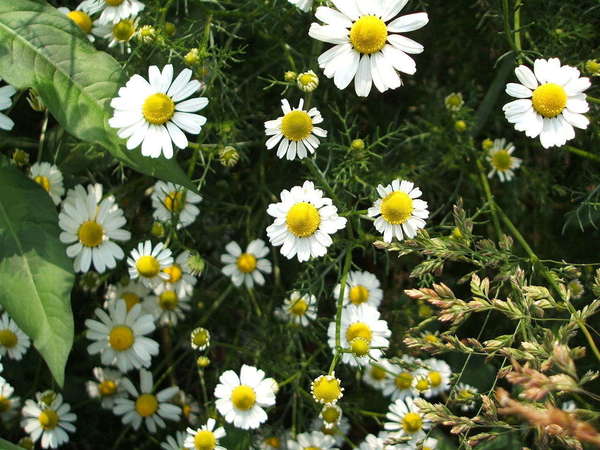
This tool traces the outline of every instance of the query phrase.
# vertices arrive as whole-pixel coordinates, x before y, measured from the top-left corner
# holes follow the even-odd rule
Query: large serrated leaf
[[[195,191],[194,185],[173,159],[167,161],[164,157],[153,159],[142,156],[139,150],[128,151],[113,129],[108,126],[108,120],[112,114],[109,105],[110,100],[116,96],[119,88],[123,85],[123,73],[118,62],[108,54],[96,50],[87,40],[81,31],[71,20],[46,3],[27,0],[0,1],[0,76],[17,88],[35,88],[52,114],[68,132],[85,141],[101,145],[119,160],[137,171],[182,185]]]
[[[74,329],[70,301],[70,294],[74,280],[72,261],[66,256],[64,244],[60,243],[57,211],[48,194],[38,185],[16,169],[5,167],[0,170],[0,303],[23,331],[32,338],[35,346],[47,363],[56,381],[62,386],[64,379],[64,369],[72,345]]]

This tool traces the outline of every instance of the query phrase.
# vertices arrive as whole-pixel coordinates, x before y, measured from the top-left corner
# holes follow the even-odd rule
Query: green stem
[[[486,200],[489,205],[493,223],[496,233],[498,239],[500,239],[502,235],[500,224],[498,217],[497,211],[496,204],[494,200],[488,180],[485,174],[483,166],[480,160],[477,158],[476,162],[481,184],[485,194]]]
[[[600,99],[598,98],[593,97],[588,95],[587,98],[588,101],[593,103],[600,104]]]
[[[517,54],[518,50],[513,39],[512,33],[513,34],[510,23],[510,5],[509,0],[503,0],[503,12],[504,32],[510,46]]]
[[[597,155],[587,151],[583,150],[567,145],[563,147],[568,151],[572,153],[576,154],[595,161],[600,161],[600,156]]]
[[[344,295],[346,287],[346,283],[350,269],[352,260],[352,245],[346,251],[340,284],[340,290],[336,306],[335,326],[336,332],[335,339],[336,345],[335,354],[329,369],[329,374],[333,373],[333,371],[342,352],[341,345],[341,320]]]
[[[518,53],[517,56],[519,63],[521,62],[522,45],[521,42],[521,11],[523,0],[515,0],[514,19],[514,37],[515,47]]]

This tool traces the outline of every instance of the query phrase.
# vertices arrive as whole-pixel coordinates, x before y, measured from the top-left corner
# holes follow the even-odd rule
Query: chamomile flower
[[[407,0],[374,0],[369,2],[333,0],[334,8],[318,7],[314,16],[325,24],[311,23],[309,37],[335,45],[319,56],[318,63],[328,78],[333,78],[335,86],[344,90],[354,78],[355,94],[363,97],[368,96],[373,83],[380,92],[400,87],[402,82],[398,72],[413,75],[416,71],[416,63],[408,54],[422,53],[424,49],[422,45],[400,34],[420,29],[428,23],[427,13],[417,13],[396,17],[406,4]]]
[[[325,435],[333,437],[334,441],[334,445],[339,446],[343,445],[346,436],[350,428],[349,420],[345,417],[341,416],[339,421],[340,422],[331,426],[327,426],[328,424],[319,418],[314,419],[312,425],[313,430],[322,432]]]
[[[445,361],[432,358],[424,361],[424,364],[427,368],[427,377],[431,388],[427,390],[422,394],[427,398],[440,394],[449,390],[450,388],[450,377],[452,373],[450,366]]]
[[[74,258],[74,268],[76,272],[87,272],[91,266],[99,273],[103,273],[107,269],[112,269],[116,267],[116,262],[124,258],[124,252],[114,241],[124,242],[129,240],[131,236],[130,232],[122,228],[127,223],[123,212],[116,203],[114,197],[109,196],[101,200],[102,196],[102,185],[95,185],[88,185],[87,190],[81,185],[69,190],[59,215],[59,225],[64,230],[60,235],[60,241],[68,245],[66,250],[67,256]]]
[[[298,74],[296,80],[297,87],[304,92],[312,92],[318,87],[319,83],[319,79],[317,75],[311,70]]]
[[[386,415],[387,422],[384,425],[385,430],[390,431],[390,437],[399,437],[406,436],[410,438],[406,445],[412,445],[426,437],[425,431],[429,429],[430,423],[425,419],[424,415],[414,403],[412,397],[404,399],[399,399],[389,405],[389,409]]]
[[[221,255],[221,262],[226,265],[222,268],[222,273],[230,278],[235,286],[240,286],[243,284],[248,288],[253,288],[254,283],[262,286],[265,282],[263,273],[270,274],[272,270],[271,262],[264,257],[269,254],[269,249],[262,239],[255,239],[249,243],[244,253],[237,242],[233,241],[226,245],[225,249],[227,253]]]
[[[209,347],[210,343],[210,333],[207,329],[200,327],[193,329],[190,335],[190,341],[191,347],[195,350],[202,351]]]
[[[461,410],[465,412],[471,410],[475,407],[476,400],[479,398],[479,394],[478,389],[474,387],[465,383],[460,383],[454,388],[453,392],[454,400],[460,404]]]
[[[60,204],[62,195],[64,195],[63,178],[62,174],[58,167],[47,162],[42,162],[40,163],[34,163],[31,167],[29,173],[29,177],[37,183],[48,193],[55,205]]]
[[[302,159],[308,156],[309,153],[313,154],[320,144],[319,137],[324,138],[327,136],[327,131],[319,127],[314,126],[324,121],[319,111],[314,107],[307,111],[303,110],[304,100],[300,100],[297,108],[292,108],[286,98],[281,101],[284,115],[274,120],[264,122],[266,136],[270,136],[265,145],[269,150],[277,146],[277,157],[282,159],[285,156],[287,160]]]
[[[22,410],[22,417],[21,426],[35,443],[41,438],[41,448],[56,448],[70,441],[67,433],[76,432],[73,423],[77,418],[74,413],[70,412],[70,405],[64,402],[61,394],[50,392],[36,393],[37,401],[27,399]]]
[[[121,384],[121,380],[122,376],[120,372],[111,369],[99,367],[95,367],[93,370],[95,381],[90,381],[86,382],[86,388],[90,398],[97,398],[101,400],[101,406],[105,409],[112,410],[116,398],[123,396],[124,390]]]
[[[363,375],[363,381],[375,389],[382,391],[388,384],[392,376],[394,366],[385,358],[381,358],[376,361],[370,361],[368,366],[365,367]]]
[[[288,450],[303,450],[307,449],[330,450],[337,450],[335,446],[335,439],[331,436],[325,434],[320,431],[313,431],[298,434],[295,440],[291,439],[287,440],[287,446]]]
[[[178,185],[168,182],[158,181],[154,186],[152,197],[152,205],[154,209],[153,216],[155,219],[165,223],[172,223],[177,224],[177,229],[186,227],[194,222],[199,213],[198,203],[202,201],[201,196]]]
[[[153,248],[151,241],[148,240],[142,243],[139,243],[137,248],[131,251],[130,256],[127,260],[129,267],[129,275],[131,279],[140,279],[142,283],[149,287],[153,288],[159,285],[160,283],[170,279],[170,274],[164,271],[173,264],[173,259],[171,255],[171,251],[165,247],[163,243],[159,243]]]
[[[307,12],[311,10],[313,2],[313,0],[288,0],[288,2],[296,6],[296,7],[304,12]]]
[[[322,191],[314,188],[314,184],[306,180],[302,186],[295,186],[290,190],[283,190],[280,195],[281,202],[270,204],[267,210],[268,214],[275,218],[274,223],[267,228],[267,234],[273,246],[282,246],[281,252],[286,258],[291,259],[296,256],[300,262],[306,261],[313,257],[325,256],[327,249],[333,242],[330,235],[346,226],[347,219],[337,215],[337,209],[332,203],[331,199],[324,197]]]
[[[351,352],[344,353],[341,360],[344,363],[354,366],[367,366],[372,359],[379,360],[383,354],[382,350],[388,347],[391,334],[386,321],[380,319],[380,314],[376,308],[366,304],[363,304],[343,309],[341,316],[341,343],[342,347],[351,349]],[[333,351],[335,351],[336,345],[336,324],[333,320],[329,325],[328,332],[328,342]]]
[[[8,85],[0,87],[0,111],[9,109],[12,105],[12,101],[11,97],[16,93],[16,89],[13,86]],[[8,131],[14,127],[14,122],[6,115],[0,112],[0,129]],[[2,81],[1,77],[0,81]]]
[[[209,103],[206,97],[196,97],[186,100],[201,87],[199,80],[191,80],[192,70],[184,69],[173,81],[173,66],[169,64],[164,67],[161,73],[157,66],[149,66],[149,82],[139,75],[134,75],[119,91],[119,96],[111,101],[111,105],[115,110],[113,117],[109,120],[109,126],[118,129],[118,136],[127,140],[127,148],[131,150],[141,145],[141,155],[157,158],[162,154],[168,159],[173,157],[173,144],[180,149],[184,149],[189,145],[183,130],[191,134],[198,134],[206,121],[206,117],[194,113],[204,108]]]
[[[215,419],[209,418],[206,424],[197,429],[187,428],[187,435],[183,446],[187,449],[202,450],[226,450],[225,448],[219,445],[219,440],[226,435],[225,431],[223,427],[219,427],[215,429],[216,423]]]
[[[444,101],[446,109],[453,112],[458,112],[463,107],[464,103],[463,97],[461,93],[451,93],[446,97]]]
[[[336,404],[338,400],[342,398],[344,389],[341,385],[341,381],[335,377],[335,372],[330,375],[322,375],[313,380],[310,387],[313,398],[316,402],[325,405],[332,405]]]
[[[287,443],[289,432],[275,433],[267,431],[263,431],[263,432],[258,438],[256,444],[260,450],[287,450]]]
[[[8,313],[4,312],[0,317],[0,358],[6,357],[16,360],[21,360],[23,356],[26,352],[30,345],[30,339],[16,324],[13,319],[9,317]]]
[[[191,307],[189,302],[190,298],[181,290],[172,289],[172,286],[166,283],[161,283],[154,290],[154,295],[148,296],[144,302],[144,310],[152,314],[157,322],[163,325],[167,325],[176,326],[179,319],[183,319]]]
[[[374,224],[375,228],[381,233],[385,242],[391,242],[394,237],[400,240],[416,236],[417,230],[425,227],[425,219],[429,217],[428,204],[419,198],[422,194],[421,190],[409,181],[397,179],[387,186],[379,185],[377,191],[380,197],[368,211],[369,217],[376,217]]]
[[[182,413],[183,418],[190,424],[196,424],[200,410],[200,407],[198,402],[194,400],[188,395],[182,391],[180,391],[177,397],[177,404],[181,407]]]
[[[138,19],[132,18],[125,18],[114,24],[103,24],[95,26],[92,31],[94,35],[102,38],[108,41],[108,47],[112,48],[118,45],[122,52],[130,53],[130,42],[135,35],[138,27]]]
[[[122,299],[108,306],[108,313],[102,309],[96,307],[95,314],[100,320],[86,319],[85,324],[87,328],[86,337],[94,342],[88,346],[88,353],[92,355],[100,353],[102,364],[116,366],[124,373],[134,368],[150,367],[152,356],[156,356],[159,351],[159,344],[146,336],[154,331],[155,327],[152,315],[142,313],[141,305],[137,304],[128,312],[125,303]]]
[[[360,450],[384,450],[388,447],[385,444],[385,440],[372,434],[368,434],[365,438],[360,444],[358,448]]]
[[[275,396],[271,379],[265,379],[265,372],[249,365],[243,365],[238,376],[232,369],[225,372],[219,377],[219,384],[215,387],[214,395],[217,399],[216,404],[217,409],[227,422],[232,424],[236,427],[244,429],[255,429],[268,419],[267,415],[263,408],[275,405]]]
[[[351,271],[348,276],[344,293],[344,306],[366,304],[378,308],[383,296],[379,281],[375,275],[367,271]],[[338,298],[340,293],[341,285],[339,284],[334,287],[334,298]]]
[[[342,410],[339,406],[335,405],[326,405],[322,408],[317,421],[319,424],[318,428],[322,426],[328,429],[333,428],[339,425],[343,416],[342,414]]]
[[[87,37],[90,42],[94,42],[95,39],[92,33],[92,30],[94,26],[94,22],[90,15],[84,11],[79,9],[73,10],[65,7],[61,7],[56,10],[66,15],[70,20],[78,26]]]
[[[488,178],[492,178],[496,174],[497,174],[501,182],[510,181],[514,175],[514,170],[520,167],[522,160],[519,158],[511,156],[515,149],[514,145],[510,143],[507,144],[506,139],[495,139],[493,145],[488,154],[487,159],[492,168],[488,174]]]
[[[101,12],[98,22],[102,24],[115,24],[122,20],[131,17],[135,17],[143,10],[145,6],[141,1],[135,0],[85,0],[79,5],[78,9],[82,10],[91,15]]]
[[[190,263],[191,253],[187,250],[185,250],[179,254],[171,265],[163,269],[162,272],[167,274],[170,278],[163,280],[169,287],[171,289],[181,293],[181,295],[191,296],[193,292],[194,287],[197,282],[197,278],[193,274],[192,266]]]
[[[152,373],[144,369],[139,372],[140,380],[140,390],[138,391],[130,380],[124,377],[122,383],[126,391],[130,397],[118,398],[113,409],[114,414],[122,416],[122,423],[125,425],[131,425],[134,430],[138,430],[143,422],[147,430],[154,434],[158,428],[164,428],[166,425],[164,420],[180,421],[181,408],[169,402],[179,391],[178,387],[172,386],[155,393],[153,389],[153,378]]]
[[[315,296],[311,294],[302,294],[297,291],[293,291],[284,301],[283,305],[275,310],[276,316],[293,324],[298,326],[305,327],[309,325],[311,321],[315,319],[317,315],[317,300]]]
[[[108,305],[114,303],[120,299],[124,300],[128,311],[129,311],[137,304],[141,304],[152,291],[139,280],[129,280],[127,284],[109,285],[106,292],[104,307],[108,307]]]
[[[529,138],[535,138],[539,136],[541,144],[545,148],[564,145],[568,141],[575,137],[575,128],[586,129],[589,124],[589,119],[583,115],[589,108],[584,91],[589,88],[591,84],[589,78],[581,77],[578,69],[567,65],[562,66],[558,57],[549,59],[537,59],[534,63],[534,71],[523,65],[515,68],[515,73],[520,83],[508,83],[506,87],[506,93],[518,99],[506,104],[503,108],[507,120],[514,125],[515,130],[524,132]]]
[[[415,371],[396,364],[390,364],[389,367],[388,377],[386,378],[386,382],[383,388],[383,394],[390,397],[393,400],[404,399],[408,397],[415,397],[419,395],[419,391],[416,387],[417,379]],[[407,365],[414,364],[417,360],[409,356],[405,355],[401,358]],[[429,383],[426,387],[429,388]]]
[[[187,434],[182,431],[177,431],[174,436],[167,436],[165,442],[161,443],[161,448],[165,450],[181,450],[185,448],[184,445]]]
[[[15,389],[8,383],[0,378],[0,422],[7,424],[9,420],[11,420],[18,415],[18,409],[20,405],[20,398],[13,395]]]
[[[578,299],[582,297],[585,291],[585,289],[583,285],[580,280],[576,279],[573,279],[567,283],[567,289],[572,299]]]

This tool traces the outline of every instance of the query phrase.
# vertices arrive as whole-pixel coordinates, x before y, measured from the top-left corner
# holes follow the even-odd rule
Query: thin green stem
[[[341,349],[341,320],[344,295],[346,287],[346,283],[350,269],[352,260],[352,245],[346,251],[340,284],[340,290],[337,301],[336,308],[335,324],[336,328],[335,340],[336,344],[335,354],[329,369],[329,374],[333,373],[333,371],[342,352]]]
[[[514,39],[515,47],[517,51],[517,58],[520,63],[521,61],[522,46],[521,41],[521,11],[523,0],[515,0],[514,19]]]
[[[600,104],[600,99],[598,98],[593,97],[588,95],[587,98],[588,101],[593,103]]]
[[[576,148],[572,146],[566,145],[563,147],[568,151],[574,154],[596,161],[600,161],[600,156],[587,151]]]
[[[476,164],[480,179],[481,184],[485,194],[486,200],[489,205],[493,223],[496,233],[498,239],[500,239],[502,235],[500,224],[498,217],[497,211],[496,204],[494,200],[488,180],[485,174],[483,166],[480,160],[476,159]]]

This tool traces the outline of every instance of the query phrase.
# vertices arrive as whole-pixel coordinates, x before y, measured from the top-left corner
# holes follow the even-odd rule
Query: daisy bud
[[[28,164],[29,162],[29,154],[26,152],[20,149],[16,149],[13,153],[12,158],[13,162],[18,166],[24,166]]]
[[[193,48],[184,56],[184,60],[186,64],[191,66],[196,64],[200,61],[199,52],[198,48]]]
[[[153,26],[149,25],[145,25],[140,28],[140,29],[137,34],[138,39],[142,42],[145,43],[150,43],[154,41],[156,37],[156,30]]]
[[[197,365],[199,368],[203,368],[207,367],[210,363],[210,359],[208,357],[204,356],[199,356],[196,361]]]
[[[284,75],[285,82],[286,81],[291,82],[296,80],[297,76],[296,72],[290,71],[286,71]]]
[[[296,81],[299,89],[305,92],[312,92],[318,87],[319,83],[319,79],[317,75],[311,70],[301,73],[297,77]]]
[[[164,26],[164,30],[167,36],[173,36],[176,32],[176,25],[170,22],[166,22]]]
[[[445,98],[445,107],[450,111],[457,112],[461,109],[464,104],[463,97],[461,93],[452,93]]]
[[[593,76],[600,76],[600,64],[597,60],[593,59],[594,60],[590,60],[586,61],[585,66],[586,71],[592,75]]]
[[[487,138],[482,141],[482,148],[484,151],[488,151],[493,147],[494,143],[493,139]]]
[[[461,133],[467,130],[467,123],[463,120],[459,120],[455,122],[454,126],[456,131]]]
[[[238,163],[239,159],[239,154],[236,149],[232,146],[227,146],[221,149],[220,149],[218,154],[220,163],[225,167],[233,167]]]
[[[196,252],[192,252],[187,261],[190,271],[192,275],[196,276],[200,275],[203,271],[205,267],[205,260]]]
[[[357,138],[359,139],[354,139],[351,143],[351,149],[355,151],[361,151],[365,149],[365,143],[363,139]]]
[[[151,234],[156,237],[160,238],[164,237],[165,233],[164,225],[162,223],[158,222],[154,222],[152,225],[151,230]]]

